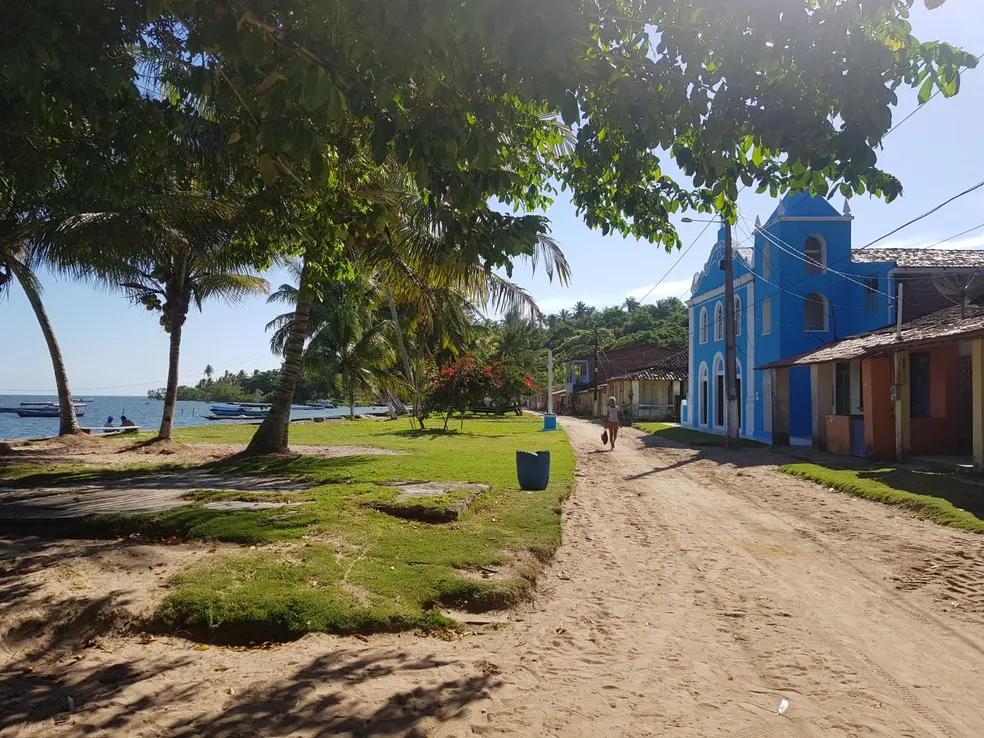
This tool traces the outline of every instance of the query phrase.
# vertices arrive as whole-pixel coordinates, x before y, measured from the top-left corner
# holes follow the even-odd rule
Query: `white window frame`
[[[699,344],[706,344],[708,340],[709,327],[708,322],[708,315],[706,306],[701,308],[700,314],[699,331]]]
[[[771,242],[766,238],[763,248],[763,258],[762,273],[764,279],[771,279]]]
[[[735,295],[734,300],[734,304],[735,336],[739,338],[742,334],[742,319],[743,315],[742,308],[742,302],[740,296]]]
[[[803,317],[804,319],[803,327],[805,332],[825,332],[829,331],[829,301],[823,293],[819,292],[812,292],[804,297]],[[823,328],[809,328],[806,323],[807,309],[807,303],[814,297],[819,297],[822,304],[823,316]]]
[[[826,244],[825,239],[821,236],[817,234],[811,234],[804,243],[805,270],[807,274],[823,274],[827,271]],[[820,255],[818,259],[809,254],[806,246],[810,239],[816,239],[820,247]]]
[[[714,341],[720,341],[724,339],[724,330],[725,326],[724,319],[724,307],[722,302],[718,301],[715,305],[714,316]]]
[[[761,331],[762,335],[771,335],[772,331],[772,303],[770,297],[765,297],[762,302],[762,329]]]

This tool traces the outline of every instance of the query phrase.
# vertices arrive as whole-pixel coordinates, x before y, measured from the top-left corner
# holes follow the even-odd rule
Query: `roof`
[[[962,317],[961,306],[956,306],[932,313],[903,324],[901,332],[901,340],[897,339],[895,325],[828,343],[816,349],[760,366],[755,369],[765,369],[801,366],[859,359],[881,354],[889,350],[910,348],[984,336],[984,307],[968,304]]]
[[[608,382],[624,380],[673,381],[687,381],[689,374],[689,356],[687,351],[680,351],[648,367],[615,377],[609,378]]]
[[[897,268],[906,269],[930,268],[934,269],[957,268],[984,268],[984,250],[917,248],[870,248],[854,250],[852,254],[852,262],[860,263],[894,262]]]

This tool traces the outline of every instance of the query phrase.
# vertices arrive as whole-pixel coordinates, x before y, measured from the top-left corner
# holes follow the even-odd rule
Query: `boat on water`
[[[22,407],[14,410],[19,417],[57,417],[61,414],[58,405],[50,406]],[[82,417],[85,413],[85,406],[76,405],[76,417]]]
[[[52,407],[57,408],[59,407],[59,403],[55,401],[40,401],[38,402],[24,402],[20,403],[20,407],[46,407],[44,408]],[[86,407],[86,403],[80,401],[72,402],[77,411],[80,408],[84,409]]]
[[[314,409],[335,409],[336,405],[329,401],[317,401],[313,402],[305,403],[304,407]]]
[[[264,418],[269,412],[269,406],[246,405],[218,405],[211,406],[210,410],[215,416],[235,418]]]

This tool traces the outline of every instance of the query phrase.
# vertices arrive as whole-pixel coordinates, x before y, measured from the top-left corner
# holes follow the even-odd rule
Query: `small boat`
[[[60,408],[56,405],[47,407],[24,407],[14,410],[19,417],[58,417],[60,414]],[[76,404],[76,417],[82,417],[85,413],[84,405],[80,407]]]
[[[312,402],[306,403],[305,407],[312,409],[335,409],[337,406],[329,401],[321,401],[317,402]]]
[[[45,401],[41,402],[24,402],[20,403],[20,407],[40,407],[47,408],[51,407],[58,408],[60,404],[56,401]],[[85,402],[76,401],[72,403],[76,409],[87,407]]]
[[[255,407],[235,405],[217,405],[210,408],[212,412],[215,416],[240,418],[244,417],[251,418],[264,418],[269,412],[269,407]]]

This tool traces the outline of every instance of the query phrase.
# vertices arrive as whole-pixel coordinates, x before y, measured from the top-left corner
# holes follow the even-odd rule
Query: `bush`
[[[471,357],[464,357],[450,365],[430,370],[424,377],[422,403],[425,416],[436,412],[445,416],[445,429],[451,416],[456,412],[463,414],[469,406],[483,406],[489,402],[500,414],[509,405],[519,402],[523,397],[534,393],[535,385],[532,378],[515,367],[507,366],[500,361],[489,364],[479,364]]]

